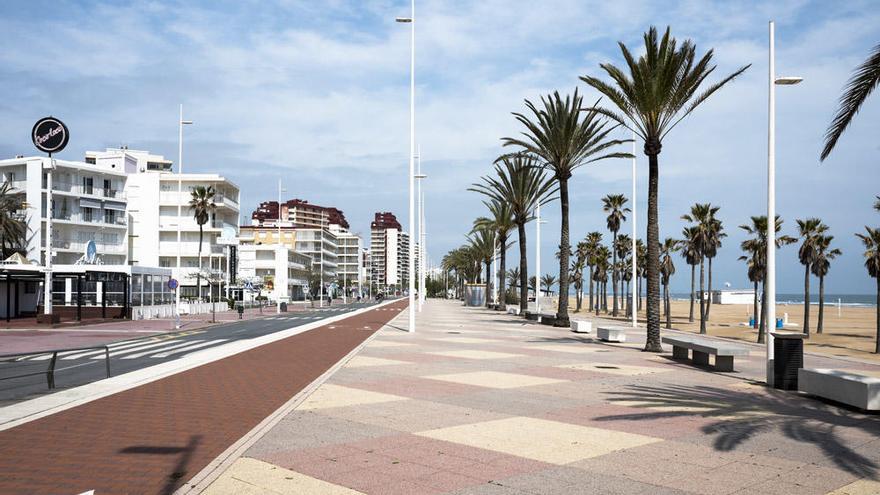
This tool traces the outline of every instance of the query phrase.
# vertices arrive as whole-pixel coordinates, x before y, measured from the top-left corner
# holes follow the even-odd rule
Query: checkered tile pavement
[[[359,353],[245,453],[205,493],[414,494],[561,494],[584,493],[657,494],[880,494],[880,419],[794,394],[767,389],[749,378],[760,376],[763,356],[755,355],[737,362],[738,373],[715,373],[672,361],[667,356],[639,352],[640,333],[631,332],[626,345],[603,344],[588,336],[530,323],[500,313],[464,307],[453,301],[428,301],[415,334],[404,332],[405,313],[384,329]]]

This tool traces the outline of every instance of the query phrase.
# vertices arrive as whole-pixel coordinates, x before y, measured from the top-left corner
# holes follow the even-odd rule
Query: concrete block
[[[572,332],[579,333],[592,333],[592,322],[583,320],[576,320],[572,319],[570,322]]]
[[[869,411],[880,411],[880,378],[866,375],[862,375],[855,372],[830,369],[819,369],[801,368],[798,372],[798,387],[800,391],[816,396],[828,399]]]
[[[509,314],[520,316],[520,307],[517,305],[507,305],[506,310],[508,315]]]
[[[598,327],[597,336],[600,340],[608,342],[617,342],[621,343],[626,341],[626,335],[624,329],[616,327]]]

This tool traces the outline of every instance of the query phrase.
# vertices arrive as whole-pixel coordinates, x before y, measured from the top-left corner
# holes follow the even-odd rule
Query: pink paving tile
[[[429,399],[448,395],[465,394],[485,390],[480,387],[444,381],[415,377],[395,377],[377,381],[359,382],[354,386],[361,389],[419,399]]]
[[[419,352],[395,352],[393,353],[389,353],[383,354],[383,358],[405,361],[421,364],[434,363],[448,361],[452,358]]]
[[[449,471],[438,471],[413,481],[431,491],[436,491],[441,493],[448,492],[485,484],[485,481]]]
[[[545,419],[579,425],[646,435],[660,438],[671,439],[678,438],[683,435],[698,434],[704,425],[717,423],[717,419],[702,416],[698,413],[674,413],[654,411],[648,409],[619,406],[612,404],[597,404],[549,411],[539,417]]]

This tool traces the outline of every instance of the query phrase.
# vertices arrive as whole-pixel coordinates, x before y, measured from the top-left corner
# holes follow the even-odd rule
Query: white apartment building
[[[395,216],[389,212],[375,213],[375,218],[371,225],[371,248],[370,252],[371,266],[371,284],[378,290],[399,290],[403,292],[408,288],[409,278],[409,235],[403,231]]]
[[[308,272],[311,259],[307,256],[278,244],[257,244],[253,242],[253,238],[243,239],[239,247],[239,277],[243,280],[251,283],[256,287],[260,287],[260,293],[275,301],[279,302],[304,301],[308,294]]]
[[[225,272],[229,247],[217,241],[222,237],[232,242],[238,235],[240,192],[238,186],[228,179],[218,174],[188,173],[181,174],[171,173],[171,162],[158,155],[152,155],[145,151],[112,148],[102,152],[87,152],[86,157],[100,166],[122,169],[129,173],[125,186],[130,221],[129,260],[130,264],[171,268],[173,277],[180,283],[179,291],[182,298],[208,298],[209,283],[202,278],[200,291],[196,287],[196,276],[200,269],[204,271]],[[202,227],[202,245],[199,253],[200,228],[189,206],[192,192],[196,186],[213,187],[215,211]],[[219,286],[214,284],[214,297],[218,298],[221,292]]]
[[[364,271],[362,270],[363,262],[363,248],[361,236],[350,232],[345,228],[337,224],[331,224],[329,230],[337,238],[337,258],[338,262],[337,271],[337,276],[340,285],[348,287],[363,287],[366,283]]]
[[[129,263],[129,220],[126,214],[127,202],[125,192],[128,176],[123,168],[104,163],[100,164],[62,160],[52,160],[42,157],[20,157],[0,161],[0,183],[10,182],[12,192],[23,194],[24,209],[19,212],[26,219],[28,228],[27,259],[45,266],[47,172],[54,162],[52,177],[52,235],[53,265],[75,265],[84,255],[89,241],[94,241],[97,252],[96,263],[107,265],[125,265]]]

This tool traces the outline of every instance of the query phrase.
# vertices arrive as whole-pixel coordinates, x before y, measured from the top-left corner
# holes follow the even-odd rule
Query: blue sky
[[[478,2],[426,1],[417,4],[417,132],[426,173],[428,249],[435,260],[462,242],[473,218],[483,214],[481,199],[465,189],[487,171],[500,150],[500,138],[520,131],[510,112],[523,110],[523,98],[535,99],[551,90],[572,91],[583,74],[599,74],[599,62],[622,63],[617,40],[636,48],[646,27],[671,25],[676,38],[692,38],[700,51],[714,47],[719,75],[751,62],[753,68],[695,112],[667,138],[661,156],[661,236],[678,236],[684,224],[678,218],[696,201],[716,203],[729,235],[716,262],[716,281],[742,287],[748,285],[738,246],[743,237],[736,227],[766,210],[767,20],[777,20],[777,73],[804,76],[804,84],[778,90],[778,212],[785,218],[785,232],[794,235],[794,218],[818,216],[828,223],[844,256],[833,263],[826,291],[870,293],[875,286],[862,266],[861,249],[853,233],[880,222],[871,205],[880,188],[877,143],[880,97],[870,99],[829,160],[819,165],[821,138],[847,77],[880,39],[880,5],[872,1],[682,2],[620,1],[616,2],[487,0]],[[283,178],[289,196],[343,208],[354,230],[367,234],[373,212],[391,210],[405,221],[407,195],[409,31],[393,17],[409,15],[409,2],[391,1],[284,1],[138,2],[6,1],[0,4],[0,88],[0,157],[34,153],[28,135],[34,120],[49,113],[64,119],[73,135],[63,158],[80,160],[84,151],[123,144],[177,158],[177,111],[180,102],[195,125],[186,128],[185,166],[187,171],[217,171],[241,185],[245,219],[260,200],[275,199],[277,178]],[[608,161],[580,169],[572,180],[571,233],[576,240],[591,230],[606,231],[599,198],[609,193],[630,193],[629,162]],[[779,253],[779,292],[801,292],[804,268],[796,262],[796,246]],[[558,203],[545,208],[542,266],[547,273],[553,268],[559,224]],[[646,160],[639,155],[639,230],[645,226]],[[672,290],[687,290],[687,266],[680,260]]]

